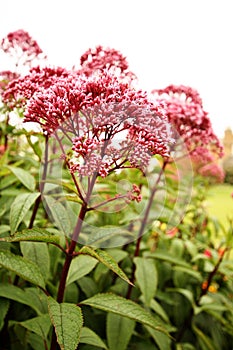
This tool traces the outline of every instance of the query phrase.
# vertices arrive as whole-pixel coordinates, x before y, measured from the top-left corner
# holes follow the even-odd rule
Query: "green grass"
[[[208,213],[213,217],[214,217],[220,221],[225,228],[229,227],[228,221],[227,218],[229,217],[233,218],[233,200],[232,195],[233,191],[233,187],[232,185],[224,184],[221,184],[217,185],[211,186],[208,192],[207,203],[206,201]]]

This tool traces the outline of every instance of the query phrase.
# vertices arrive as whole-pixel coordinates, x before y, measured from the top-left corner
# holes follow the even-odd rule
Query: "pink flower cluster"
[[[17,65],[20,60],[23,66],[28,64],[30,65],[35,58],[39,57],[40,54],[42,54],[42,51],[38,44],[29,34],[29,33],[21,29],[10,33],[4,38],[2,40],[0,45],[0,49],[2,49],[5,53],[10,55],[17,59]]]
[[[6,71],[1,71],[0,74],[0,91],[1,95],[3,94],[6,89],[6,88],[9,83],[10,82],[19,77],[19,74],[15,72],[12,72],[8,70]]]
[[[102,71],[106,69],[110,70],[111,72],[115,74],[119,73],[120,77],[123,78],[127,77],[130,80],[134,79],[137,77],[129,70],[129,66],[127,61],[125,57],[118,51],[114,49],[110,48],[105,48],[99,45],[93,49],[88,50],[80,57],[81,72],[88,76],[92,75],[96,71],[100,70]]]
[[[178,135],[184,142],[190,155],[197,153],[200,150],[211,147],[211,151],[215,151],[220,156],[222,156],[222,146],[213,131],[211,123],[207,113],[203,108],[202,101],[197,91],[189,87],[182,86],[171,85],[163,89],[153,90],[152,93],[158,98],[166,103],[166,110],[169,121],[172,124]]]
[[[6,91],[2,94],[2,98],[5,103],[11,108],[18,107],[23,107],[29,99],[33,96],[35,92],[37,92],[41,89],[48,89],[59,77],[67,78],[71,74],[65,68],[57,67],[46,67],[42,68],[38,66],[39,67],[34,67],[30,69],[29,74],[22,77],[18,76],[18,79],[15,79],[9,82]]]
[[[222,168],[216,163],[209,163],[200,168],[199,167],[198,173],[204,177],[208,177],[211,181],[219,183],[221,183],[224,181],[225,175],[225,174]]]

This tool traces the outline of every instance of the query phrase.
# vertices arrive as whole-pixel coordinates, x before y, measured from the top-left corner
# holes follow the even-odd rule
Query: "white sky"
[[[19,29],[25,29],[35,39],[54,65],[70,67],[75,64],[79,65],[79,57],[89,48],[98,45],[108,46],[120,50],[127,58],[132,71],[138,76],[140,87],[149,91],[155,88],[162,88],[172,83],[188,85],[198,90],[203,100],[205,109],[209,114],[214,129],[219,137],[223,136],[225,128],[229,127],[233,128],[233,113],[232,109],[233,93],[233,39],[232,0],[116,0],[66,0],[62,1],[46,0],[2,0],[0,4],[1,17],[0,22],[0,39],[12,31]],[[0,70],[6,69],[2,56],[0,56]]]

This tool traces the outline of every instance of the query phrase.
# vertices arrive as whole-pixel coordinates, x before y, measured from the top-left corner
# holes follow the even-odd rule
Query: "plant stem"
[[[140,245],[142,238],[143,233],[145,229],[146,224],[148,220],[149,215],[153,202],[155,194],[157,191],[158,187],[157,187],[161,179],[161,177],[168,162],[165,160],[161,169],[158,177],[151,191],[151,194],[148,202],[147,205],[143,219],[141,222],[141,225],[138,233],[136,245],[134,253],[134,258],[139,256],[140,252]],[[136,266],[137,265],[133,264],[131,280],[132,284],[134,284],[135,280],[135,276]],[[132,291],[133,285],[129,285],[126,297],[128,299],[130,299]]]
[[[79,235],[81,231],[82,223],[85,217],[87,210],[87,208],[85,204],[83,204],[80,210],[79,216],[73,233],[71,242],[67,253],[65,262],[63,268],[59,285],[57,299],[57,300],[60,304],[63,300],[65,289],[66,281],[71,262],[74,256],[73,255],[77,242]]]
[[[61,277],[58,289],[57,300],[57,302],[62,303],[63,301],[65,290],[67,277],[72,260],[76,255],[74,253],[77,243],[78,238],[80,234],[83,222],[85,216],[88,211],[88,207],[87,206],[91,196],[92,192],[97,177],[96,173],[92,178],[88,187],[88,189],[86,197],[84,201],[80,210],[77,222],[72,235],[72,239],[67,251],[66,256],[65,262],[63,266]],[[51,346],[50,350],[56,350],[57,348],[57,341],[55,331],[53,328],[53,332]]]

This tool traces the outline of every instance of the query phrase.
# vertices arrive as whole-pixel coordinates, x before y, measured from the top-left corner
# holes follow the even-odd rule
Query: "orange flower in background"
[[[173,237],[178,233],[178,229],[179,228],[175,227],[171,229],[166,232],[166,233],[169,237]]]

